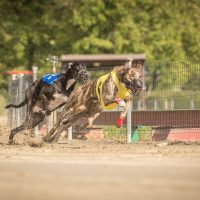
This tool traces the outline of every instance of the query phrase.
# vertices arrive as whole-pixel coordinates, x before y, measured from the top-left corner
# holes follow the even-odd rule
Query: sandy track
[[[85,154],[79,155],[71,155],[67,154],[59,155],[43,155],[39,154],[29,155],[24,155],[20,154],[12,156],[6,153],[0,156],[0,199],[51,199],[138,199],[200,199],[200,158],[180,157],[168,157],[156,155],[126,155],[120,156],[108,154],[109,155],[97,155],[99,156]]]
[[[85,199],[89,200],[102,199],[116,200],[121,199],[182,199],[200,199],[200,145],[187,145],[181,144],[171,145],[152,143],[130,145],[117,143],[112,141],[100,140],[92,140],[82,141],[76,140],[66,143],[66,140],[61,140],[62,144],[54,145],[45,145],[39,148],[33,148],[24,140],[20,136],[16,138],[20,145],[9,146],[5,144],[7,137],[6,129],[1,126],[0,133],[0,200],[51,199]]]

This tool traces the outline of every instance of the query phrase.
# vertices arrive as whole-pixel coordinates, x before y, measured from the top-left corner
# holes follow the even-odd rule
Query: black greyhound
[[[25,97],[24,101],[16,105],[12,104],[7,105],[6,108],[14,107],[15,108],[19,108],[27,104],[27,115],[24,123],[20,126],[12,130],[9,136],[9,143],[12,143],[15,135],[19,132],[25,130],[32,129],[45,120],[45,116],[50,115],[51,112],[62,106],[66,103],[69,96],[74,89],[77,82],[81,84],[85,84],[88,79],[88,75],[86,65],[79,63],[73,63],[70,67],[65,70],[65,73],[61,73],[57,79],[57,80],[50,84],[45,83],[42,79],[33,83],[30,87],[26,89],[25,93]]]

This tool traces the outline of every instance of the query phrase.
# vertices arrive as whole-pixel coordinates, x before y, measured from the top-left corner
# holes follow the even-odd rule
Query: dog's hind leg
[[[14,136],[18,133],[24,130],[32,129],[37,126],[37,125],[43,121],[45,116],[43,115],[41,114],[43,113],[37,113],[37,116],[36,114],[35,116],[35,112],[33,116],[26,117],[25,122],[20,126],[11,130],[11,132],[9,136],[9,140],[8,143],[11,144],[13,143]]]
[[[66,123],[68,124],[64,124],[59,127],[57,132],[55,132],[55,134],[50,137],[50,142],[55,143],[57,143],[59,139],[61,134],[63,131],[64,130],[65,130],[70,127],[72,126],[75,121],[71,122]]]
[[[59,119],[53,127],[43,138],[44,141],[47,142],[51,142],[51,137],[58,128],[60,126],[61,122],[61,116]]]
[[[85,129],[90,125],[91,126],[92,125],[94,120],[98,117],[100,113],[97,113],[92,116],[88,118],[87,117],[87,122],[84,124],[80,126],[80,130],[84,130]]]
[[[57,143],[63,130],[65,129],[65,126],[63,125],[61,125],[58,129],[55,134],[50,137],[49,142],[56,143]]]
[[[68,119],[64,119],[62,122],[62,124],[59,128],[57,132],[50,136],[49,141],[50,142],[57,143],[63,130],[68,128],[72,126],[76,121],[82,117],[83,117],[88,113],[85,111],[83,112],[77,113],[76,115],[72,116],[71,117],[71,118],[67,120]]]
[[[59,120],[54,126],[43,138],[44,141],[47,142],[52,142],[56,137],[57,139],[55,141],[57,140],[57,142],[59,138],[61,133],[60,134],[56,134],[59,132],[55,130],[59,130],[61,126],[62,127],[67,125],[65,124],[69,122],[69,121],[64,120],[62,122],[60,118]],[[62,129],[61,132],[63,131]]]
[[[57,129],[57,126],[54,125],[54,126],[43,138],[44,141],[47,142],[51,142],[51,134],[52,136]]]
[[[11,132],[9,136],[8,144],[12,144],[13,142],[14,137],[17,133],[26,129],[25,125],[24,124],[16,128],[11,130]]]

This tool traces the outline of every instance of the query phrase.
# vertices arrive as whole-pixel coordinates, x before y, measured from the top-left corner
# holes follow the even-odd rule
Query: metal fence
[[[10,95],[9,102],[14,104],[18,104],[22,102],[24,100],[25,94],[24,92],[26,88],[30,87],[29,86],[33,81],[33,76],[31,75],[26,75],[22,74],[16,75],[15,74],[10,77],[9,86],[9,93]],[[21,107],[16,109],[9,109],[9,118],[10,128],[12,129],[16,127],[21,125],[24,122],[26,114],[26,106]]]
[[[193,137],[193,139],[200,139],[200,60],[191,60],[187,60],[170,62],[157,62],[145,63],[143,70],[143,75],[144,87],[140,95],[136,97],[134,97],[132,107],[132,140],[135,141],[134,133],[141,133],[139,139],[157,140],[162,139],[170,139],[170,137],[174,137],[174,140],[179,138],[175,137],[175,133],[178,133],[179,137],[184,137],[189,140]],[[93,137],[102,137],[102,135],[107,138],[120,140],[124,142],[126,138],[127,127],[126,124],[120,129],[115,126],[116,119],[117,119],[122,108],[118,107],[111,112],[105,111],[94,121],[95,126],[93,132],[97,134]],[[28,86],[33,79],[31,76],[19,76],[10,83],[11,102],[18,103],[23,99],[23,92]],[[20,109],[12,109],[10,116],[12,122],[11,127],[17,126],[23,121],[24,117],[25,108]],[[111,71],[112,67],[97,69],[90,71],[90,78],[93,80]],[[78,133],[76,127],[73,127],[74,137],[76,137]]]
[[[187,110],[200,109],[200,60],[182,60],[184,61],[164,62],[158,62],[146,63],[145,68],[145,83],[144,100],[141,97],[134,102],[133,106],[134,110]],[[144,105],[140,102],[144,101]]]
[[[157,62],[145,63],[144,68],[143,81],[144,79],[144,88],[139,97],[134,97],[132,107],[132,118],[133,134],[135,129],[143,134],[145,133],[149,135],[149,137],[144,137],[154,140],[166,139],[181,140],[200,140],[200,60],[188,60],[169,62]],[[118,108],[114,111],[110,112],[104,112],[95,120],[95,124],[98,125],[103,124],[107,126],[113,125],[119,115]]]

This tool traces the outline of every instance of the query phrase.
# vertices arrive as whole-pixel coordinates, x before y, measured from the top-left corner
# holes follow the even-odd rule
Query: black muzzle
[[[131,94],[132,95],[136,96],[139,95],[142,89],[143,85],[141,80],[137,79],[135,79],[135,80],[131,82],[129,81],[125,81],[125,84],[128,90]]]
[[[82,84],[82,85],[86,83],[89,77],[88,72],[85,70],[80,70],[76,75],[76,81],[81,84]]]

